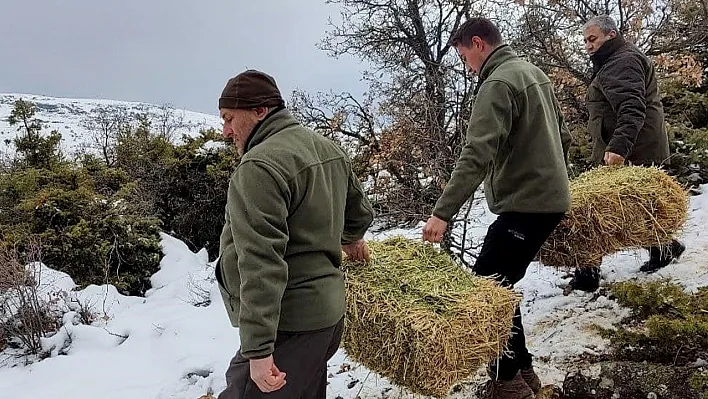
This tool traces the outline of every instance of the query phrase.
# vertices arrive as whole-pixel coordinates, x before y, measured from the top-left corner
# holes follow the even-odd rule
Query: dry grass
[[[476,276],[465,271],[448,256],[428,244],[398,237],[380,242],[369,242],[373,257],[369,264],[345,263],[347,286],[347,309],[344,338],[344,347],[350,357],[375,372],[416,393],[440,397],[445,396],[454,385],[472,374],[502,353],[511,331],[512,318],[520,297],[510,289],[501,287],[493,280]]]
[[[22,253],[14,246],[4,242],[0,244],[0,341],[6,341],[15,340],[21,342],[28,353],[37,354],[42,350],[41,341],[49,331],[54,331],[58,328],[57,321],[50,317],[49,310],[38,294],[39,281],[33,275],[29,274],[25,265],[36,262],[41,262],[41,242],[35,238],[29,238],[25,248]]]
[[[567,216],[547,240],[539,252],[538,259],[546,265],[561,267],[583,267],[599,265],[603,257],[623,250],[654,246],[670,241],[683,225],[687,217],[688,207],[688,194],[675,179],[658,168],[627,166],[623,167],[600,167],[582,174],[571,182],[572,207]]]

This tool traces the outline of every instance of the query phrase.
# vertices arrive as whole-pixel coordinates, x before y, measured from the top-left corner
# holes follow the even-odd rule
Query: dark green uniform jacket
[[[537,213],[561,213],[570,209],[569,181],[567,171],[567,155],[572,139],[566,126],[550,80],[539,68],[518,57],[509,46],[505,45],[495,50],[487,59],[481,69],[479,86],[467,131],[467,141],[450,179],[432,214],[448,222],[484,180],[485,194],[490,210],[496,214],[508,212]]]
[[[245,153],[230,180],[224,226],[220,241],[220,256],[216,272],[223,299],[232,324],[240,330],[242,356],[249,358],[265,357],[273,352],[277,331],[309,331],[333,326],[343,317],[345,310],[345,289],[343,275],[339,268],[342,256],[341,244],[361,239],[372,222],[374,214],[344,151],[330,140],[302,126],[284,107],[274,111],[255,128],[246,145]]]

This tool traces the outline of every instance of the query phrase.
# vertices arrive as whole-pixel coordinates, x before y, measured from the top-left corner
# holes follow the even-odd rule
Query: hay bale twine
[[[445,396],[455,384],[474,374],[478,369],[501,354],[510,335],[513,315],[521,297],[513,291],[500,286],[494,280],[476,276],[464,270],[448,255],[423,242],[397,237],[380,242],[369,242],[373,260],[367,264],[344,262],[347,290],[347,307],[343,345],[349,357],[377,373],[415,393],[439,397]]]
[[[539,252],[538,259],[543,264],[559,267],[578,267],[599,266],[603,257],[624,250],[655,246],[669,242],[686,221],[688,210],[688,193],[675,179],[656,167],[623,166],[619,167],[602,166],[584,173],[572,180],[570,186],[572,205],[566,217],[546,241]]]

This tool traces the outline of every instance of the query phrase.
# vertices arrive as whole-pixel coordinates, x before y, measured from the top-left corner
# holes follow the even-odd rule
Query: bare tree
[[[465,133],[473,99],[474,79],[469,75],[449,42],[450,35],[466,20],[473,16],[483,15],[495,20],[495,16],[507,16],[508,7],[486,0],[331,0],[341,6],[341,23],[333,25],[319,46],[334,58],[347,53],[371,65],[362,78],[369,86],[364,99],[358,99],[347,93],[332,93],[310,96],[296,91],[294,98],[295,109],[301,119],[324,134],[339,140],[352,149],[360,178],[365,178],[367,191],[373,201],[383,228],[401,225],[415,225],[427,219],[450,176],[465,140]],[[467,232],[471,220],[468,212],[463,211],[449,225],[442,244],[444,249],[459,255],[461,262],[468,264],[479,244],[470,241]]]
[[[373,108],[371,99],[360,101],[349,93],[320,93],[314,97],[303,91],[297,90],[293,93],[291,110],[300,116],[301,121],[326,136],[347,145],[347,149],[359,150],[358,146],[368,146],[377,151],[380,147],[377,136],[381,129],[380,123],[376,119],[376,113]]]
[[[583,123],[587,118],[585,103],[586,88],[591,79],[591,65],[583,46],[582,27],[593,16],[603,14],[610,15],[616,20],[620,33],[656,60],[661,67],[659,71],[667,75],[675,73],[686,55],[705,51],[708,41],[708,21],[705,1],[693,2],[682,0],[575,0],[569,1],[547,0],[532,0],[522,1],[500,0],[499,4],[520,10],[518,18],[508,19],[504,27],[515,47],[528,56],[532,62],[546,71],[552,78],[570,124]],[[701,71],[699,67],[693,69]]]
[[[349,53],[373,66],[363,76],[369,87],[367,99],[357,99],[349,94],[320,94],[313,98],[296,92],[297,110],[302,119],[318,130],[355,146],[358,154],[362,154],[368,168],[360,174],[373,178],[370,194],[376,199],[377,211],[387,225],[414,224],[429,215],[436,200],[450,176],[464,139],[472,82],[463,69],[456,54],[448,42],[449,36],[465,19],[473,14],[473,6],[480,10],[483,2],[465,1],[400,0],[396,1],[336,0],[329,2],[341,5],[343,23],[333,26],[319,46],[334,58]]]
[[[171,104],[162,104],[153,117],[153,126],[156,130],[155,134],[169,142],[174,142],[177,130],[187,127],[189,125],[185,122],[183,113],[178,113]]]
[[[116,146],[118,138],[121,132],[130,128],[130,117],[127,109],[123,106],[114,106],[108,105],[94,108],[88,116],[86,116],[82,122],[82,126],[89,131],[91,141],[90,146],[99,151],[106,165],[110,167],[114,165],[116,161]]]

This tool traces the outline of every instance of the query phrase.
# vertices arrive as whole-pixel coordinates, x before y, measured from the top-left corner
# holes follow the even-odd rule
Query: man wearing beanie
[[[240,346],[226,373],[227,386],[218,399],[286,398],[291,399],[325,399],[327,381],[326,363],[336,352],[341,341],[345,308],[345,289],[343,275],[339,268],[343,251],[353,260],[369,260],[368,248],[363,238],[374,217],[373,210],[352,170],[350,160],[344,151],[331,141],[301,125],[287,109],[274,79],[261,71],[247,70],[228,81],[219,100],[220,114],[224,122],[223,136],[234,141],[241,159],[230,180],[216,276],[224,303],[232,325],[239,328]]]

